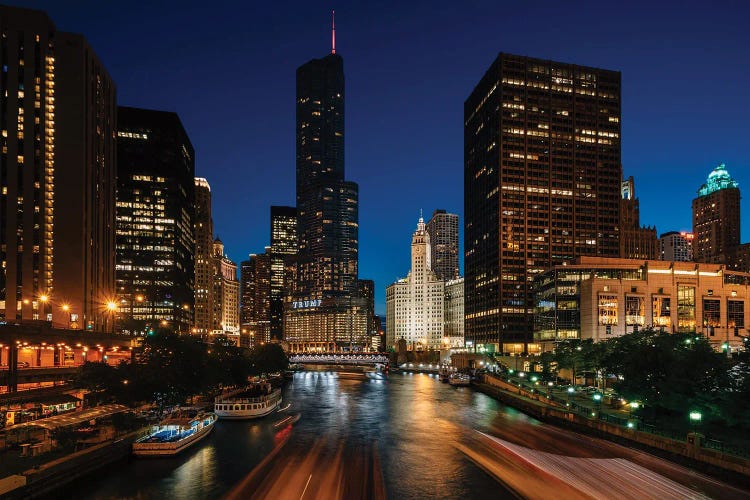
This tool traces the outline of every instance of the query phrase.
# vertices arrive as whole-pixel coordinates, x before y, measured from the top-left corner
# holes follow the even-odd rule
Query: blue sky
[[[691,199],[714,165],[724,161],[743,191],[750,188],[750,168],[747,154],[750,131],[749,7],[743,2],[570,2],[441,1],[419,2],[197,2],[106,2],[80,1],[26,1],[25,6],[47,10],[59,30],[83,32],[117,83],[120,104],[178,111],[196,149],[196,174],[207,178],[212,185],[214,222],[231,258],[239,262],[268,245],[270,204],[294,204],[294,111],[296,66],[330,51],[330,10],[336,7],[337,51],[344,57],[346,78],[346,176],[360,184],[360,276],[377,282],[376,311],[384,314],[385,286],[408,272],[410,238],[421,207],[428,215],[435,207],[463,213],[463,101],[500,51],[622,71],[622,154],[624,176],[634,175],[643,222],[661,231],[691,229]],[[750,216],[743,217],[743,241],[750,241]]]

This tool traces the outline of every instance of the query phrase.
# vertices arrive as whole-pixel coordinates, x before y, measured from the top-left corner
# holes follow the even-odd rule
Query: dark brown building
[[[115,150],[116,88],[106,70],[81,35],[59,32],[44,12],[0,6],[0,80],[0,127],[3,131],[0,161],[0,261],[0,315],[4,321],[46,319],[56,326],[100,330],[111,329],[113,316],[106,305],[114,299]]]
[[[731,263],[740,243],[740,193],[737,182],[731,178],[724,164],[719,164],[709,175],[706,181],[698,191],[698,197],[692,201],[694,239],[693,244],[693,254],[696,262],[719,263],[726,264]]]
[[[213,328],[213,313],[214,303],[213,280],[214,271],[213,258],[213,223],[211,213],[211,190],[208,181],[204,178],[195,178],[195,219],[194,223],[195,227],[195,278],[194,282],[195,292],[195,334],[202,336],[210,334]]]
[[[620,258],[656,260],[660,255],[660,246],[655,227],[640,226],[639,200],[635,195],[634,180],[632,176],[622,182],[620,208]]]
[[[249,260],[241,263],[240,279],[241,293],[240,317],[241,337],[241,343],[246,346],[251,346],[255,343],[270,341],[271,323],[271,256],[270,247],[266,247],[266,251],[261,254],[251,254]]]
[[[465,333],[467,344],[482,344],[509,352],[538,349],[536,345],[530,347],[534,305],[532,289],[533,278],[551,267],[582,255],[619,256],[620,246],[618,233],[621,177],[620,120],[620,72],[612,71],[500,53],[464,104],[465,302]]]

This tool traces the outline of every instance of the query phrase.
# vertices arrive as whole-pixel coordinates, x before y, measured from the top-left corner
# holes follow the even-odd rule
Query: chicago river
[[[595,497],[643,498],[652,495],[668,498],[693,497],[739,498],[748,493],[653,456],[543,424],[470,388],[454,388],[426,374],[393,374],[389,378],[353,380],[328,372],[299,372],[285,389],[283,406],[289,408],[260,420],[237,422],[220,421],[207,439],[178,458],[137,460],[117,464],[93,477],[73,484],[65,493],[85,498],[217,498],[222,496],[284,498],[512,498],[519,495],[541,498],[552,492],[566,492],[568,497]],[[297,414],[301,417],[293,426],[289,424]]]

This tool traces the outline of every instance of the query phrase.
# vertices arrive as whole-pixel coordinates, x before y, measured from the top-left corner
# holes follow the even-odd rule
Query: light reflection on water
[[[303,372],[297,373],[284,392],[284,402],[292,404],[288,412],[300,412],[303,416],[295,426],[287,446],[304,455],[321,437],[333,446],[343,441],[348,448],[375,447],[380,457],[388,498],[498,498],[506,495],[498,484],[459,453],[452,444],[468,429],[485,430],[503,407],[493,399],[467,388],[454,388],[427,374],[392,375],[384,380],[373,379],[353,380],[328,372]],[[259,463],[273,447],[278,430],[272,426],[282,415],[272,415],[260,421],[240,422],[218,421],[212,434],[193,449],[174,459],[132,460],[105,470],[96,478],[78,482],[67,493],[85,498],[216,498],[226,493]],[[524,416],[508,415],[510,421]]]

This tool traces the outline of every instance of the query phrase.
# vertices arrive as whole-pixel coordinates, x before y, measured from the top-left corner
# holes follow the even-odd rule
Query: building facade
[[[393,348],[399,340],[404,339],[408,350],[421,350],[440,349],[443,344],[445,315],[444,306],[445,282],[437,277],[431,267],[431,259],[430,236],[426,231],[424,220],[420,217],[415,231],[412,236],[411,253],[411,269],[406,278],[401,279],[386,288],[387,347]]]
[[[297,236],[296,276],[294,290],[284,301],[284,337],[286,341],[312,349],[324,348],[351,349],[365,347],[370,341],[367,335],[367,304],[357,296],[358,262],[358,185],[345,179],[344,144],[344,83],[343,60],[333,49],[330,55],[308,62],[297,69],[296,88],[296,180]]]
[[[660,248],[660,260],[670,261],[687,262],[693,261],[693,244],[694,234],[683,231],[679,232],[675,231],[671,231],[661,235],[659,240]]]
[[[195,250],[195,275],[194,280],[195,296],[194,307],[195,325],[193,333],[205,337],[211,332],[213,317],[213,233],[213,222],[211,212],[211,190],[208,181],[203,178],[195,178],[195,188],[194,192],[195,202],[194,222]]]
[[[620,257],[631,259],[658,259],[660,255],[660,248],[655,227],[640,226],[640,219],[639,200],[635,195],[634,178],[631,176],[622,182],[620,208]]]
[[[500,53],[464,103],[464,170],[465,332],[467,341],[507,352],[537,350],[532,333],[534,300],[532,288],[533,278],[551,267],[582,255],[619,256],[620,247],[618,227],[621,192],[620,107],[620,72],[536,59]]]
[[[0,161],[0,261],[0,319],[5,322],[48,321],[57,327],[113,330],[113,317],[106,307],[115,297],[114,266],[116,88],[106,70],[82,35],[59,32],[44,12],[0,6],[0,89],[0,127],[2,131]]]
[[[734,256],[740,243],[740,192],[738,184],[729,174],[724,164],[719,164],[709,175],[706,182],[698,189],[698,197],[692,201],[694,245],[693,250],[695,262],[730,263]]]
[[[194,236],[195,199],[194,154],[193,147],[176,113],[125,107],[119,107],[118,112],[117,223],[116,240],[117,254],[116,269],[117,295],[119,304],[118,327],[131,333],[151,329],[159,325],[181,333],[191,333],[194,326],[195,241]]]
[[[213,327],[211,335],[225,335],[240,346],[240,286],[237,276],[237,265],[224,254],[224,246],[220,239],[216,238],[214,242],[213,253],[214,274],[213,278],[214,296]]]
[[[271,225],[270,248],[266,253],[270,253],[271,279],[270,312],[270,337],[275,340],[283,340],[283,313],[284,297],[291,294],[294,283],[293,280],[287,280],[289,267],[294,264],[294,258],[297,253],[297,207],[271,206]]]
[[[272,293],[273,281],[272,255],[270,251],[270,247],[266,247],[266,251],[262,254],[251,254],[249,260],[241,262],[241,327],[242,345],[251,347],[257,343],[270,341],[272,337]]]
[[[431,259],[433,270],[438,277],[445,281],[457,279],[459,275],[458,242],[458,231],[459,215],[445,212],[446,210],[439,209],[434,211],[432,216],[426,225],[426,230],[430,237],[431,249],[432,254]]]
[[[734,348],[741,345],[743,336],[747,335],[745,316],[750,298],[750,274],[728,270],[724,265],[647,260],[582,257],[576,264],[557,266],[537,278],[535,335],[546,351],[552,349],[556,341],[575,338],[602,340],[625,334],[644,327],[652,327],[674,333],[696,333],[706,336],[718,350],[725,342]]]
[[[445,291],[444,310],[445,314],[444,323],[444,333],[443,346],[453,348],[461,348],[465,346],[464,339],[464,278],[459,278],[445,282]]]

